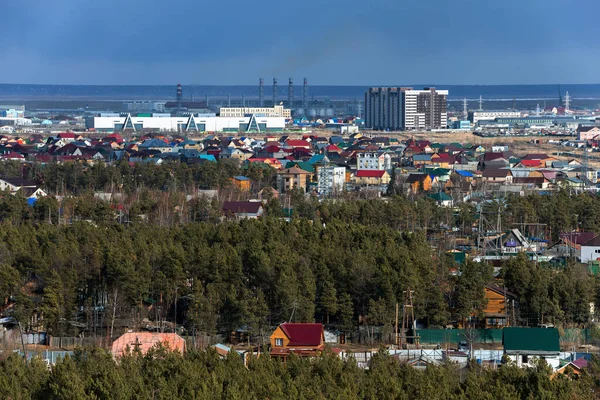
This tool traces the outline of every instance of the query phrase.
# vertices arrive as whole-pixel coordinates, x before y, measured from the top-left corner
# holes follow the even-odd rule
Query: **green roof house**
[[[426,196],[437,202],[439,206],[446,207],[451,207],[452,205],[452,197],[443,192],[437,192],[439,193],[435,193],[429,194]]]
[[[560,348],[559,333],[556,328],[534,328],[512,327],[507,327],[503,329],[503,337],[504,353],[520,367],[526,367],[531,366],[534,358],[543,358],[553,369],[557,369],[560,365]]]

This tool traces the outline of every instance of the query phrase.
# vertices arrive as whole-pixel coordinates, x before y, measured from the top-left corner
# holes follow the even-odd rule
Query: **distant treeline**
[[[100,399],[333,399],[586,399],[592,399],[599,394],[600,369],[596,361],[581,375],[568,374],[552,377],[552,370],[542,361],[533,367],[524,369],[506,364],[497,369],[485,369],[474,364],[464,371],[453,365],[430,366],[424,371],[416,370],[381,352],[373,357],[367,370],[359,368],[353,360],[346,362],[329,353],[315,359],[289,358],[286,363],[264,355],[250,358],[247,367],[235,352],[222,361],[213,349],[207,352],[191,352],[182,357],[163,348],[155,348],[144,356],[138,353],[132,354],[115,361],[111,355],[101,350],[75,354],[74,358],[66,358],[49,370],[43,362],[35,359],[27,363],[14,354],[0,362],[0,397],[6,399],[55,399],[59,400]]]
[[[93,165],[75,163],[59,164],[55,163],[23,165],[15,162],[0,163],[0,176],[21,177],[33,181],[51,195],[80,195],[103,191],[128,195],[135,194],[139,197],[144,193],[159,191],[168,193],[172,196],[179,194],[195,194],[198,189],[220,189],[231,186],[230,179],[237,175],[247,175],[253,182],[251,190],[255,194],[263,188],[275,186],[275,169],[262,165],[252,164],[246,169],[233,160],[221,160],[217,162],[205,162],[190,165],[178,162],[166,162],[160,165],[139,163],[132,166],[124,161],[109,165],[101,163]],[[561,232],[578,229],[600,232],[600,198],[593,194],[570,194],[566,189],[551,195],[533,194],[526,196],[509,195],[502,199],[487,203],[483,208],[484,216],[495,222],[497,214],[501,215],[502,227],[507,228],[527,224],[546,224],[536,232],[545,234],[547,239],[556,240]],[[312,218],[315,212],[331,209],[338,218],[371,224],[382,223],[389,226],[407,229],[429,228],[440,224],[455,225],[470,231],[470,225],[478,220],[479,214],[471,202],[457,204],[459,211],[451,212],[439,208],[430,200],[427,205],[423,200],[411,206],[412,201],[397,197],[390,203],[378,201],[364,203],[321,206],[316,200],[306,203],[301,196],[295,196],[293,204],[301,216]]]
[[[82,163],[50,163],[44,164],[36,163],[24,165],[14,162],[0,163],[0,176],[25,178],[39,185],[50,194],[68,195],[94,191],[120,192],[128,194],[144,189],[191,193],[198,189],[216,189],[226,186],[232,176],[243,175],[250,177],[259,189],[274,184],[275,170],[265,165],[251,164],[245,169],[235,160],[220,160],[216,162],[204,161],[200,163],[189,164],[176,161],[167,161],[160,165],[142,162],[131,165],[125,160],[112,164],[97,163],[93,165]]]

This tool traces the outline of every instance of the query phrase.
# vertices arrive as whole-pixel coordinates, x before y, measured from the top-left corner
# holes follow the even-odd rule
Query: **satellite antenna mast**
[[[480,94],[479,103],[479,111],[483,111],[483,100],[481,95]]]
[[[567,91],[564,98],[565,109],[565,113],[569,112],[570,110],[571,98],[568,91]]]
[[[463,120],[467,120],[468,118],[468,109],[467,100],[468,99],[464,98],[463,103]]]

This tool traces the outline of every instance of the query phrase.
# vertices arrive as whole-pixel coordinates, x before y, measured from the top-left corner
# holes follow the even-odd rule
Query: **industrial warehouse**
[[[149,131],[190,133],[195,132],[229,132],[233,133],[252,132],[282,132],[286,124],[286,118],[291,119],[291,110],[275,104],[272,108],[234,107],[221,108],[218,116],[209,110],[201,107],[206,107],[206,103],[196,102],[187,102],[183,100],[182,84],[178,84],[176,90],[176,101],[165,104],[165,109],[171,109],[172,113],[142,113],[134,115],[130,113],[101,113],[97,116],[86,118],[86,128],[99,132],[136,132]],[[193,108],[189,108],[189,104],[200,105],[203,112],[194,112]]]
[[[159,114],[142,114],[137,116],[116,114],[104,114],[86,119],[86,127],[97,132],[115,132],[130,131],[134,132],[149,131],[174,132],[283,132],[286,122],[285,117],[264,117],[253,114],[240,117],[226,117],[197,115],[191,114],[187,116],[172,116],[163,113]]]

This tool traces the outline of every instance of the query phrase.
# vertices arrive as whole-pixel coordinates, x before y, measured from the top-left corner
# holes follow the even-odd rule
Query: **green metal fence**
[[[464,329],[422,329],[417,331],[417,332],[420,337],[420,343],[425,344],[434,344],[453,343],[466,342],[468,337],[479,343],[502,343],[502,329],[475,329],[469,332]]]
[[[502,329],[475,329],[467,333],[465,329],[422,329],[417,331],[421,344],[437,344],[450,343],[469,342],[468,337],[473,339],[476,343],[487,343],[502,344]],[[561,342],[572,342],[576,343],[587,344],[589,339],[589,333],[587,329],[565,329],[560,331],[561,335]]]

